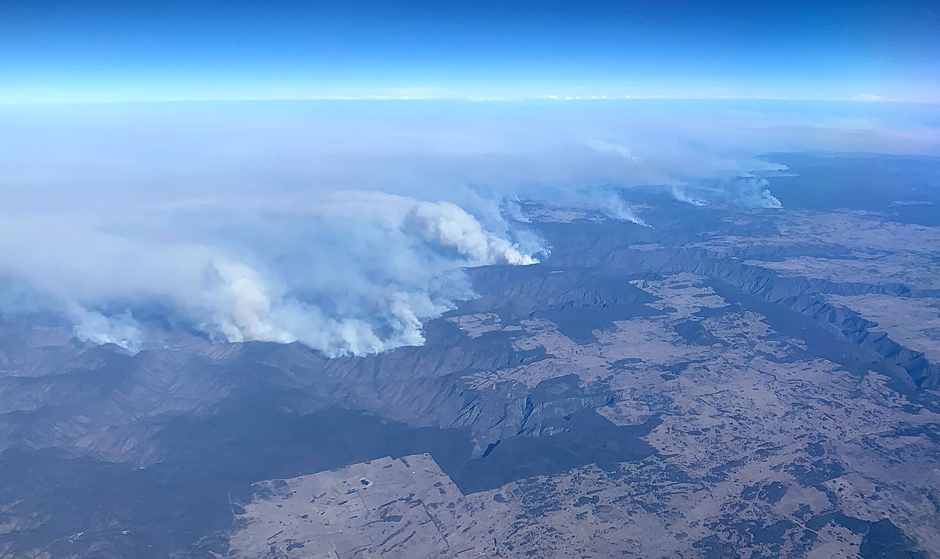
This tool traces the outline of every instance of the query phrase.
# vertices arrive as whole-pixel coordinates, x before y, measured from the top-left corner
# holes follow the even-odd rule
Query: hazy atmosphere
[[[930,105],[918,107],[825,102],[611,100],[594,102],[534,101],[500,102],[432,101],[334,102],[321,101],[164,103],[0,108],[6,135],[0,160],[0,179],[5,197],[0,266],[11,285],[3,306],[9,311],[53,310],[74,323],[76,336],[92,343],[115,343],[133,351],[164,343],[157,325],[139,322],[155,313],[223,341],[300,341],[329,355],[360,354],[424,342],[419,325],[474,295],[461,269],[467,266],[533,264],[552,249],[515,209],[521,199],[593,208],[614,219],[657,227],[619,197],[619,189],[650,185],[689,205],[729,204],[746,208],[779,208],[782,202],[772,192],[773,176],[787,174],[787,166],[764,154],[788,151],[884,152],[935,155],[940,148],[939,111]]]

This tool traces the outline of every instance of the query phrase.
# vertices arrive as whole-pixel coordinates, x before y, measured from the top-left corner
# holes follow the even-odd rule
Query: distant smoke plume
[[[755,208],[781,208],[782,204],[769,190],[769,183],[766,179],[750,176],[744,176],[721,181],[706,181],[695,185],[673,186],[670,191],[677,200],[697,206],[701,206],[711,203],[724,204]]]
[[[138,352],[143,342],[139,323],[126,311],[120,314],[108,317],[96,311],[89,311],[76,305],[69,305],[68,316],[74,323],[73,332],[79,340],[98,345],[113,344],[132,352]]]

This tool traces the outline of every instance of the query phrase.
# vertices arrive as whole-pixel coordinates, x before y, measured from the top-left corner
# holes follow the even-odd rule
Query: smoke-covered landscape
[[[910,151],[929,153],[936,148],[937,133],[913,132],[911,117],[898,110],[866,129],[812,116],[813,105],[754,103],[764,113],[743,118],[733,103],[703,102],[684,107],[671,102],[608,103],[593,108],[434,102],[394,105],[378,115],[368,106],[341,107],[321,102],[92,108],[88,113],[62,108],[51,118],[33,108],[7,109],[2,116],[9,134],[1,163],[6,194],[0,271],[9,285],[2,304],[13,312],[50,312],[73,324],[73,332],[82,342],[115,344],[133,352],[165,344],[158,324],[141,324],[142,317],[179,323],[216,341],[300,342],[329,356],[364,355],[424,342],[420,324],[475,296],[464,268],[491,265],[531,266],[550,255],[552,247],[519,208],[528,201],[597,212],[609,219],[655,228],[622,195],[623,188],[650,187],[692,207],[781,208],[768,181],[788,174],[788,167],[764,153],[781,149],[874,150],[906,135]],[[794,140],[776,129],[781,118],[808,130],[825,125],[827,138]],[[683,117],[694,117],[694,126],[681,123]],[[857,107],[842,107],[848,119]]]
[[[0,1],[0,559],[609,559],[926,559],[940,556],[940,13],[936,2],[590,1],[174,1]]]
[[[804,152],[755,152],[788,145],[788,138],[751,147],[731,130],[725,147],[696,145],[694,129],[677,131],[675,153],[645,147],[642,133],[591,139],[560,127],[532,142],[483,134],[455,118],[450,124],[403,130],[381,150],[341,142],[352,133],[280,125],[297,150],[291,155],[280,136],[264,157],[238,157],[239,134],[257,134],[249,124],[224,131],[192,126],[200,135],[226,135],[229,144],[158,134],[124,145],[98,122],[62,153],[78,153],[88,141],[110,142],[96,180],[80,191],[67,186],[78,161],[30,162],[30,141],[5,149],[4,290],[1,356],[2,550],[9,557],[202,557],[661,556],[732,556],[925,557],[938,554],[940,331],[939,159],[931,155],[823,154],[818,147],[849,148],[863,136],[855,129],[828,129],[830,146],[802,145]],[[124,128],[132,117],[157,128],[156,114],[181,109],[106,114]],[[874,145],[902,132],[881,126],[863,140]],[[330,179],[358,172],[369,189]],[[466,169],[461,178],[441,184],[443,167]],[[142,171],[153,153],[163,160],[158,169]],[[514,163],[536,171],[523,182]],[[487,117],[503,109],[469,107]],[[32,141],[56,141],[48,129]]]

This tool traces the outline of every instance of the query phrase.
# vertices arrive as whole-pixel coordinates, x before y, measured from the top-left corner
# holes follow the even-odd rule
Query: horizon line
[[[343,102],[448,101],[475,102],[483,103],[544,101],[549,102],[579,102],[628,101],[767,101],[790,102],[839,102],[852,103],[930,105],[940,104],[940,100],[916,100],[887,98],[875,95],[861,94],[850,97],[826,98],[731,95],[707,96],[680,95],[566,95],[549,94],[538,96],[433,96],[409,95],[338,95],[247,97],[213,97],[173,98],[45,100],[5,100],[0,97],[0,106],[96,105],[117,104],[148,104],[231,102],[273,102],[282,101]]]

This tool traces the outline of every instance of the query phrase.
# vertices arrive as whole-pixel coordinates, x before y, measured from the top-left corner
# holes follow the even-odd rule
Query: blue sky
[[[460,98],[521,97],[762,97],[792,99],[875,99],[940,102],[940,9],[935,2],[645,2],[484,1],[480,2],[245,2],[235,1],[147,2],[5,0],[0,7],[0,103],[40,102],[345,97],[437,97]]]

